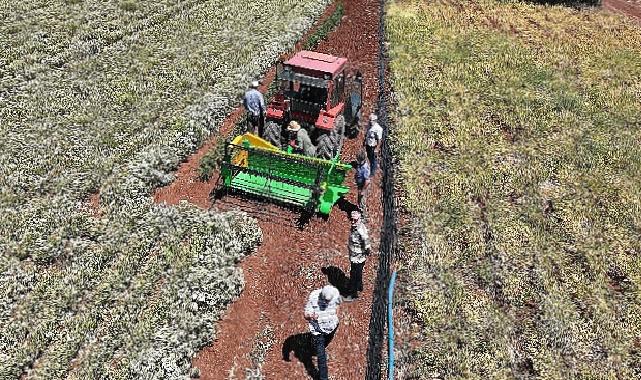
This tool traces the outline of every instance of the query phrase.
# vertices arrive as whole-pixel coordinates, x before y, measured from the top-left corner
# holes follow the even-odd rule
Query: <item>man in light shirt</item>
[[[350,263],[350,293],[344,300],[348,302],[352,301],[359,297],[358,292],[363,290],[362,274],[366,259],[371,254],[371,245],[368,230],[361,218],[361,213],[358,211],[352,211],[350,215],[351,227],[348,242],[348,247]]]
[[[305,155],[309,157],[314,157],[316,152],[315,147],[312,143],[310,137],[305,129],[301,128],[300,124],[293,120],[288,124],[287,130],[290,134],[290,145],[293,149],[293,153]]]
[[[375,113],[371,113],[369,118],[370,122],[370,125],[366,134],[365,139],[365,146],[370,166],[370,177],[373,178],[375,174],[378,167],[377,152],[379,146],[382,140],[383,132],[382,127],[378,124],[377,120],[377,116]]]
[[[326,348],[333,338],[339,323],[337,312],[338,306],[342,300],[338,289],[331,285],[327,285],[320,289],[316,289],[310,293],[304,312],[305,318],[309,323],[309,329],[313,337],[313,343],[317,356],[317,362],[320,380],[328,380],[328,370],[327,363]]]

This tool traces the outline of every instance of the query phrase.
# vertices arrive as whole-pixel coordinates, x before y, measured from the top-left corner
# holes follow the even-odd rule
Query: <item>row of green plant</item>
[[[326,39],[330,32],[334,30],[340,22],[344,14],[344,7],[342,2],[338,2],[334,10],[330,16],[322,23],[314,33],[310,34],[306,40],[304,44],[304,50],[314,50],[318,45],[322,41]]]
[[[277,56],[291,47],[327,6],[327,1],[262,1],[252,2],[206,0],[175,3],[137,2],[137,9],[114,9],[118,3],[96,5],[86,12],[82,3],[41,2],[36,0],[9,4],[23,10],[23,18],[5,14],[1,28],[11,29],[21,37],[7,56],[7,81],[2,81],[0,140],[0,253],[0,378],[167,378],[187,375],[193,353],[212,340],[215,320],[242,287],[242,273],[235,267],[240,257],[257,245],[261,235],[257,224],[243,215],[216,215],[189,207],[154,206],[151,190],[172,181],[172,171],[206,139],[239,102],[239,93],[250,79],[266,69]],[[63,24],[87,16],[81,32],[91,35],[97,49],[88,55],[73,55],[86,44]],[[36,30],[48,35],[52,42],[46,45],[29,34]],[[73,57],[58,66],[42,65],[62,57]],[[99,206],[86,200],[92,192],[98,192]]]

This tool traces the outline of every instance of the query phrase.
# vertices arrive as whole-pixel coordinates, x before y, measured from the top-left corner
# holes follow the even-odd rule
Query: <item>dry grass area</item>
[[[398,105],[393,149],[399,159],[405,209],[413,216],[412,237],[402,241],[408,257],[401,265],[399,302],[420,327],[419,348],[406,350],[400,362],[399,378],[426,379],[641,379],[641,143],[641,28],[638,23],[598,10],[485,0],[477,1],[392,1],[387,20],[394,88]]]

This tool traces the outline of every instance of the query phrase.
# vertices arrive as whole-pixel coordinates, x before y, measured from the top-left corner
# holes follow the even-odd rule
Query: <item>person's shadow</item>
[[[312,358],[315,354],[312,343],[312,335],[310,331],[306,333],[301,333],[292,335],[287,338],[283,344],[282,351],[282,356],[284,361],[291,361],[290,355],[293,351],[295,357],[303,364],[308,375],[313,379],[317,379],[319,376],[318,370],[314,364]]]
[[[339,290],[341,296],[345,296],[349,295],[350,291],[350,281],[346,274],[339,268],[335,266],[326,266],[321,268],[321,272],[327,276],[328,282]]]
[[[349,218],[352,211],[357,211],[359,210],[358,206],[347,200],[343,197],[339,198],[339,199],[336,204],[341,211],[345,212],[348,218]]]

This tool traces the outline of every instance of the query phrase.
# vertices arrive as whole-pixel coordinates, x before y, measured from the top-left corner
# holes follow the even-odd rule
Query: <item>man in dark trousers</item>
[[[262,133],[265,110],[265,102],[262,93],[258,91],[259,83],[258,81],[253,81],[250,86],[250,88],[245,94],[243,102],[244,107],[247,113],[247,132],[250,132],[254,134],[258,134]]]
[[[358,292],[363,291],[362,273],[367,258],[371,252],[371,245],[369,237],[369,233],[367,228],[361,219],[361,213],[358,211],[352,211],[350,214],[351,227],[348,242],[348,247],[350,263],[350,293],[344,300],[348,302],[352,301],[359,297]]]
[[[375,177],[375,174],[378,167],[377,151],[379,147],[382,140],[383,132],[382,128],[377,121],[378,119],[376,113],[371,113],[369,118],[370,124],[365,136],[364,143],[366,150],[370,166],[371,178]]]
[[[317,355],[317,361],[320,380],[328,380],[328,370],[327,363],[326,348],[334,337],[339,321],[337,314],[338,306],[342,300],[338,289],[331,285],[327,285],[320,289],[316,289],[310,293],[304,312],[305,318],[309,323],[309,329],[313,338],[313,345]]]
[[[367,218],[366,202],[366,198],[369,190],[371,174],[365,151],[361,150],[357,155],[356,160],[357,164],[355,170],[355,181],[357,186],[358,194],[357,201],[359,210],[361,211],[363,218]]]

